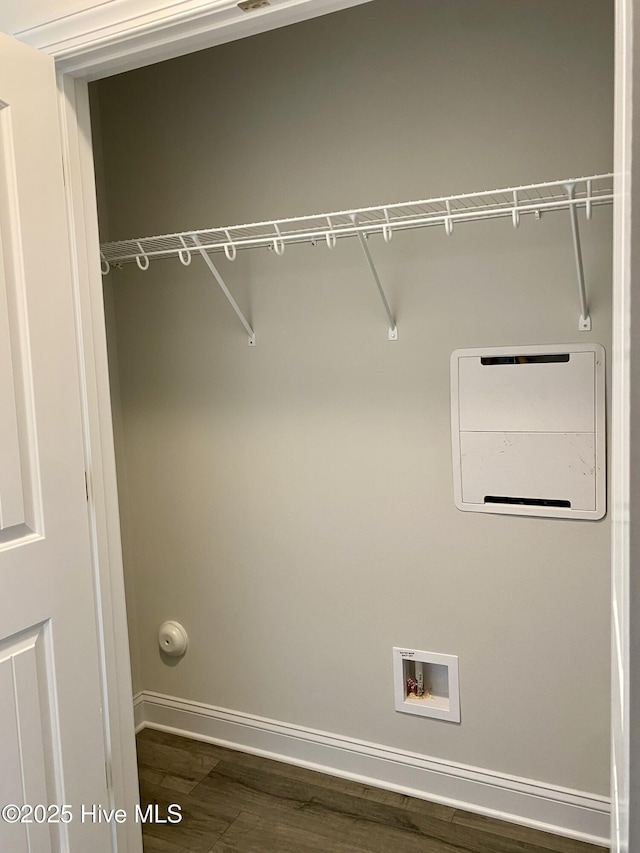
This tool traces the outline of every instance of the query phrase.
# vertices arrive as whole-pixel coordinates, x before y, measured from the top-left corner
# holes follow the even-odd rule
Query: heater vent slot
[[[484,502],[486,503],[546,507],[571,508],[571,502],[567,500],[531,498],[504,496],[484,496]]]
[[[507,365],[542,364],[545,363],[565,363],[570,361],[570,354],[566,353],[548,353],[550,354],[532,355],[514,355],[486,357],[481,357],[481,364],[486,366]]]

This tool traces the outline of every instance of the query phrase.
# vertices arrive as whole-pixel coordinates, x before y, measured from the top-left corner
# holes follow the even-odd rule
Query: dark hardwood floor
[[[142,805],[157,805],[161,817],[172,802],[181,805],[183,818],[180,824],[145,823],[144,827],[144,853],[603,853],[603,848],[540,832],[285,764],[148,729],[138,735],[138,759]]]

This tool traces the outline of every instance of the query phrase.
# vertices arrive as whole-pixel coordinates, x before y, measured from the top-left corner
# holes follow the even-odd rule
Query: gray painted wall
[[[119,465],[126,475],[127,572],[136,589],[131,613],[140,653],[137,687],[582,790],[609,793],[609,524],[460,513],[453,505],[449,413],[449,356],[455,348],[597,340],[610,350],[611,208],[598,210],[582,230],[594,332],[577,332],[578,303],[567,213],[524,221],[516,232],[507,221],[458,226],[450,239],[439,228],[396,235],[388,246],[376,237],[369,242],[398,319],[400,342],[388,343],[385,316],[356,241],[344,241],[335,249],[290,246],[281,258],[264,250],[218,265],[257,331],[258,347],[248,348],[243,330],[199,258],[187,269],[176,260],[155,262],[146,274],[131,266],[113,273],[112,348],[117,346],[122,419]],[[94,107],[100,111],[110,240],[604,172],[612,167],[613,5],[609,0],[463,0],[378,0],[367,5],[93,84]],[[461,725],[398,714],[393,709],[391,649],[395,645],[460,655]],[[188,655],[174,667],[160,660],[155,632],[166,618],[181,620],[191,635]]]

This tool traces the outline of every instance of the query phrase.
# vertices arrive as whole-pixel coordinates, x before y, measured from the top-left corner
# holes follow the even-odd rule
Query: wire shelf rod
[[[214,234],[213,230],[196,232],[183,232],[162,237],[143,238],[136,242],[147,244],[142,251],[125,248],[129,241],[101,245],[103,260],[111,266],[134,261],[141,258],[161,258],[201,249],[212,252],[225,250],[228,258],[234,249],[244,248],[273,247],[276,240],[279,249],[283,244],[320,241],[329,237],[338,239],[364,233],[369,234],[404,230],[441,225],[451,222],[467,222],[511,217],[514,209],[513,200],[502,208],[475,208],[462,211],[442,212],[409,218],[352,225],[335,224],[330,228],[284,232],[280,236],[266,235],[227,238],[214,242],[200,242]],[[524,216],[548,211],[574,209],[586,205],[586,199],[578,198],[571,201],[565,200],[538,202],[520,201],[517,208],[520,215]],[[186,247],[180,245],[161,245],[156,248],[151,248],[154,244],[180,237],[191,238],[195,245]],[[594,197],[590,201],[591,207],[613,203],[613,193]],[[199,245],[195,244],[196,237],[200,240]]]
[[[523,214],[585,206],[588,217],[593,206],[612,203],[612,173],[558,182],[548,182],[485,192],[477,192],[412,202],[404,202],[325,214],[316,214],[229,227],[211,228],[102,244],[103,267],[133,261],[145,266],[147,258],[164,257],[198,249],[198,243],[207,251],[224,251],[231,261],[235,256],[235,249],[269,245],[280,253],[285,243],[324,240],[331,246],[335,238],[378,232],[388,235],[396,230],[480,219],[490,219],[513,215],[513,193],[518,196],[518,213]],[[570,183],[577,185],[573,198],[567,198],[565,187]],[[594,187],[594,182],[608,182],[606,187]],[[184,247],[187,239],[193,242],[193,247]]]
[[[279,255],[283,255],[288,244],[325,242],[331,250],[340,238],[357,237],[380,296],[389,322],[389,340],[398,340],[397,325],[367,243],[369,236],[380,235],[388,244],[394,232],[442,225],[447,236],[454,234],[454,223],[510,218],[515,229],[520,225],[521,217],[533,214],[539,219],[543,212],[568,210],[571,224],[580,305],[579,330],[591,329],[577,211],[583,206],[587,221],[592,218],[593,207],[613,203],[613,173],[601,175],[449,196],[320,214],[316,214],[224,227],[218,227],[105,243],[100,246],[101,271],[104,276],[114,267],[134,261],[142,271],[148,270],[151,259],[177,256],[183,265],[190,265],[193,255],[200,254],[249,336],[249,346],[255,346],[255,334],[210,257],[212,253],[223,252],[229,261],[235,261],[238,249],[265,247]]]

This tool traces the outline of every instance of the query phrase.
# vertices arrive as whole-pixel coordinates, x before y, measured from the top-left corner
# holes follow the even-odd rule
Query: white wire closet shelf
[[[203,257],[249,334],[250,339],[255,336],[231,296],[209,255],[223,252],[228,260],[234,260],[239,249],[266,248],[281,256],[288,244],[310,243],[314,245],[324,242],[330,249],[345,237],[358,237],[383,302],[390,325],[390,340],[398,339],[395,323],[366,241],[370,235],[380,235],[389,243],[395,231],[440,226],[451,236],[457,223],[504,218],[510,219],[514,227],[518,227],[521,217],[529,215],[539,216],[550,211],[570,211],[580,302],[580,330],[588,330],[590,326],[586,297],[577,214],[578,209],[584,208],[587,220],[591,218],[593,207],[613,203],[613,174],[599,175],[421,200],[230,226],[191,230],[176,233],[101,244],[102,273],[107,274],[111,268],[135,261],[143,271],[149,267],[150,260],[176,256],[187,266],[195,253]]]

